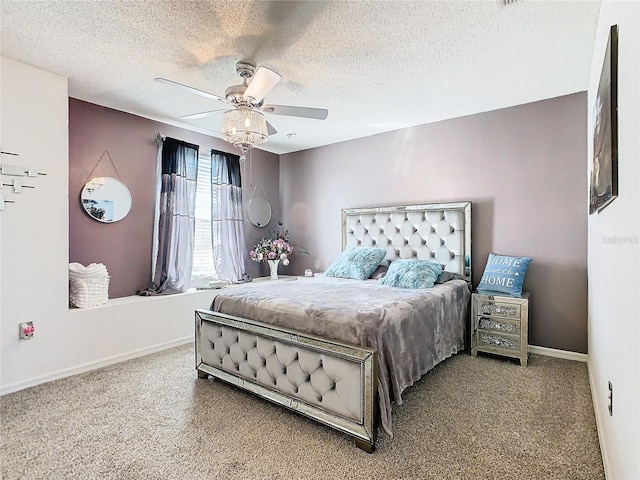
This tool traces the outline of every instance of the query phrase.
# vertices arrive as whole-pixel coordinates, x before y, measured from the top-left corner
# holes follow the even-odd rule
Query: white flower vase
[[[280,260],[268,260],[268,262],[270,269],[270,277],[273,281],[278,279],[278,266],[280,262]]]

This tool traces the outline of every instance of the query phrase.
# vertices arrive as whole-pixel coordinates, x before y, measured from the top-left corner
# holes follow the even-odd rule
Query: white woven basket
[[[108,290],[110,277],[108,275],[86,278],[79,278],[69,277],[69,302],[72,307],[84,308],[101,305],[108,301]]]

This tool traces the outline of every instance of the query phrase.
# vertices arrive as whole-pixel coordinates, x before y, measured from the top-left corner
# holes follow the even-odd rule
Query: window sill
[[[105,303],[100,305],[82,308],[73,307],[69,307],[69,312],[85,311],[95,309],[99,309],[120,306],[130,304],[134,304],[152,301],[158,301],[201,293],[205,293],[203,291],[193,288],[185,292],[169,295],[143,296],[135,295],[110,299]],[[207,290],[208,294],[211,291]]]
[[[297,280],[298,276],[279,275],[277,279],[273,280],[268,276],[253,278],[251,283],[269,282],[286,281],[290,281]]]
[[[134,295],[125,297],[110,299],[105,303],[100,305],[85,308],[69,307],[69,313],[97,309],[101,309],[126,305],[146,302],[165,301],[169,299],[199,294],[207,296],[216,291],[241,286],[257,286],[262,283],[269,282],[294,281],[298,279],[298,276],[279,275],[278,280],[271,280],[270,276],[253,278],[251,282],[227,285],[223,287],[206,287],[192,288],[182,293],[167,295],[145,296]]]

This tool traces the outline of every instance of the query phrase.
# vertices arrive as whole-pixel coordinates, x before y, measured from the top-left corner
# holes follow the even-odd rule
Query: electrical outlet
[[[33,325],[33,322],[24,322],[19,324],[19,338],[22,340],[27,340],[32,338],[35,332],[35,329]]]
[[[609,389],[608,398],[608,407],[609,415],[613,417],[613,386],[611,381],[609,381],[608,384],[608,391]]]

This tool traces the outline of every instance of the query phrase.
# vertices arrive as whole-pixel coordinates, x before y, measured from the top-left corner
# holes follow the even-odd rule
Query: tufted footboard
[[[371,453],[375,446],[377,429],[376,422],[377,363],[375,350],[315,336],[254,321],[206,310],[196,310],[196,368],[200,377],[214,376],[355,437],[357,446]]]

